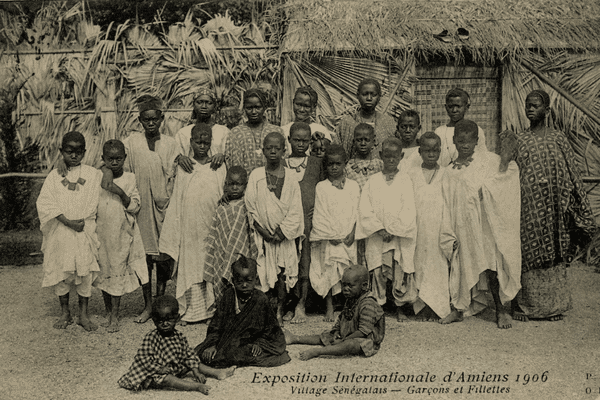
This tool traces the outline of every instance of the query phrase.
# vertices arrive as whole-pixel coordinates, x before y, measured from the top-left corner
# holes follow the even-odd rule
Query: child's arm
[[[189,173],[193,172],[195,161],[192,159],[182,154],[179,154],[175,159],[176,164],[181,167],[184,172]]]
[[[219,153],[214,155],[210,158],[210,165],[211,169],[216,170],[222,165],[225,160],[225,157],[223,153]]]
[[[60,215],[56,217],[56,219],[63,224],[69,228],[77,232],[82,232],[84,228],[85,224],[85,220],[84,219],[74,220],[67,219],[63,214]]]
[[[104,166],[101,168],[103,175],[102,181],[101,183],[101,187],[106,190],[119,196],[125,208],[128,208],[131,201],[130,197],[117,185],[113,182],[113,173],[108,167]]]
[[[198,368],[192,368],[191,370],[197,382],[202,383],[202,384],[206,383],[207,380],[205,375],[200,372]]]
[[[384,229],[380,229],[382,230],[377,231],[377,235],[378,234],[382,236],[384,242],[389,243],[393,238],[395,236],[389,233]]]
[[[355,237],[356,225],[356,223],[355,223],[352,230],[346,237],[343,241],[343,243],[347,246],[351,246],[354,241]]]
[[[254,221],[253,225],[255,230],[261,235],[266,242],[273,242],[274,238],[274,235],[272,235],[256,221]]]

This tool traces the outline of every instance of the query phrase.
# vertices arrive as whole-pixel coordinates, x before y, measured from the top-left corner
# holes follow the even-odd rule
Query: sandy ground
[[[474,398],[531,399],[600,399],[600,275],[584,265],[571,268],[574,308],[562,322],[515,322],[513,329],[505,331],[496,328],[492,310],[449,326],[412,321],[400,324],[388,315],[385,341],[378,354],[370,358],[324,358],[302,362],[297,357],[303,346],[290,346],[291,362],[275,369],[241,368],[229,379],[222,381],[209,380],[211,388],[210,399],[293,399],[298,398],[375,399],[451,399]],[[181,399],[204,398],[200,393],[153,391],[133,393],[118,387],[117,380],[127,370],[144,335],[153,328],[152,324],[138,325],[133,322],[143,303],[139,290],[123,298],[122,331],[110,334],[103,328],[89,334],[76,324],[60,331],[51,327],[59,312],[58,302],[51,289],[41,289],[41,265],[21,267],[0,267],[0,302],[3,311],[0,318],[0,399]],[[310,315],[308,324],[287,326],[296,334],[317,333],[329,327],[319,315]],[[207,325],[201,324],[179,328],[194,346],[203,340]],[[101,293],[94,291],[90,310],[96,322],[104,322]],[[469,375],[477,375],[479,382],[468,382]],[[76,313],[76,301],[72,301],[72,309]],[[340,381],[342,375],[348,377],[344,383]]]

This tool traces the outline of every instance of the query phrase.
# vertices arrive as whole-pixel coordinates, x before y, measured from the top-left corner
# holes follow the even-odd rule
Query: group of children
[[[495,302],[499,328],[509,328],[511,319],[506,304],[518,293],[520,278],[518,169],[513,161],[514,143],[503,141],[501,156],[486,152],[480,128],[463,117],[470,103],[467,93],[457,88],[449,92],[445,102],[451,122],[437,133],[427,131],[417,140],[421,126],[418,112],[404,111],[398,121],[396,134],[378,141],[377,123],[355,122],[351,147],[320,125],[316,129],[305,116],[316,107],[316,92],[301,87],[293,100],[297,120],[282,131],[263,122],[261,93],[248,92],[243,103],[249,122],[229,137],[209,121],[216,97],[209,91],[201,91],[194,100],[197,123],[180,131],[175,139],[158,133],[163,117],[159,99],[144,95],[138,102],[143,133],[133,134],[123,141],[112,140],[105,142],[100,170],[81,164],[86,149],[83,135],[73,131],[64,136],[61,148],[64,165],[50,172],[37,203],[44,240],[44,286],[54,286],[63,312],[54,326],[63,329],[73,321],[69,309],[69,289],[75,285],[80,300],[79,324],[87,331],[97,329],[86,313],[92,285],[103,290],[109,331],[117,331],[120,297],[142,285],[146,307],[135,322],[153,321],[157,329],[148,334],[131,367],[118,383],[128,389],[166,387],[207,392],[204,374],[223,380],[239,365],[277,366],[290,361],[285,344],[318,345],[299,354],[303,361],[321,355],[376,354],[386,331],[383,306],[390,301],[399,321],[406,320],[407,304],[423,319],[450,323],[480,311],[486,303],[481,291],[489,286]],[[305,305],[310,286],[326,303],[325,321],[336,322],[332,330],[315,336],[297,336],[281,329],[285,321],[306,322]],[[175,327],[176,323],[210,320],[206,340],[193,350]],[[365,80],[358,86],[359,101],[374,110],[373,98],[381,95],[377,81]],[[256,146],[255,131],[262,134],[261,162],[257,151],[235,150],[232,136],[248,134],[250,142],[241,141],[238,146]],[[334,319],[334,296],[342,292],[346,300],[341,314]],[[166,280],[176,280],[176,298],[164,295]],[[157,299],[152,303],[151,274],[156,265]],[[180,379],[191,370],[197,382]],[[297,303],[285,314],[291,296]]]

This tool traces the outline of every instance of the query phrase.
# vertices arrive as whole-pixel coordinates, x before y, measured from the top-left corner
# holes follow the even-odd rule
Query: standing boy
[[[363,123],[356,125],[354,132],[354,138],[353,143],[354,151],[353,155],[349,160],[346,166],[346,176],[358,183],[361,190],[371,176],[379,172],[383,169],[383,162],[375,153],[374,149],[375,145],[375,132],[373,126]],[[345,154],[349,154],[347,149]]]
[[[441,245],[444,255],[451,264],[449,283],[452,312],[439,322],[445,324],[462,321],[464,315],[476,314],[488,305],[483,291],[488,283],[496,306],[497,326],[502,329],[511,328],[512,319],[509,313],[509,303],[516,295],[520,288],[521,261],[520,244],[520,198],[519,171],[515,162],[511,160],[513,148],[503,141],[501,156],[488,152],[476,152],[478,128],[473,121],[463,120],[456,124],[454,141],[459,155],[447,170],[442,185],[444,201],[441,235]]]
[[[447,124],[437,128],[435,132],[441,139],[441,152],[439,162],[440,166],[445,167],[449,165],[451,161],[455,160],[458,155],[456,147],[453,141],[455,127],[457,123],[464,119],[466,113],[470,107],[470,97],[468,93],[462,89],[455,88],[448,91],[446,98],[446,103],[445,107],[450,120]],[[475,151],[487,151],[485,139],[485,135],[482,129],[478,126],[478,142]]]
[[[301,193],[297,180],[291,177],[291,171],[285,167],[282,159],[285,148],[284,138],[280,133],[272,132],[265,137],[263,144],[263,153],[266,159],[266,166],[255,169],[250,175],[245,200],[253,233],[254,239],[258,248],[258,275],[261,285],[261,289],[265,292],[275,288],[277,300],[277,320],[283,325],[282,312],[284,299],[287,291],[294,287],[298,279],[298,254],[295,240],[303,235],[304,223]]]
[[[97,232],[100,245],[98,260],[101,272],[93,285],[102,290],[106,310],[109,317],[107,332],[116,332],[120,330],[118,318],[121,296],[134,291],[142,284],[148,284],[148,272],[145,260],[145,254],[142,239],[136,219],[136,215],[140,208],[140,198],[137,188],[135,175],[122,169],[127,156],[122,142],[118,140],[109,140],[104,144],[102,160],[105,164],[102,168],[103,176],[97,218]]]
[[[421,158],[418,151],[419,147],[417,136],[421,128],[419,113],[414,110],[405,110],[399,116],[397,125],[396,136],[401,142],[403,151],[403,157],[400,163],[400,169],[408,170],[410,168],[421,165]]]
[[[166,283],[171,276],[173,263],[169,256],[159,251],[159,239],[165,214],[173,186],[176,165],[175,161],[179,153],[179,147],[173,138],[160,133],[160,127],[164,118],[162,111],[162,101],[156,97],[145,95],[139,98],[137,102],[139,113],[138,119],[144,129],[144,133],[138,132],[133,133],[123,141],[127,155],[125,166],[125,170],[135,174],[138,189],[141,201],[140,210],[138,214],[138,222],[146,255],[146,260],[150,281],[142,286],[145,305],[144,311],[134,322],[144,323],[150,318],[152,303],[152,290],[151,286],[153,265],[156,264],[157,297],[163,295],[166,287]]]
[[[407,173],[397,169],[402,155],[401,142],[395,138],[388,138],[382,145],[381,158],[384,164],[383,171],[371,177],[362,190],[357,228],[357,239],[366,238],[366,262],[371,275],[372,291],[380,306],[387,302],[386,291],[388,279],[392,284],[392,293],[397,309],[398,322],[407,319],[399,307],[406,303],[413,303],[416,299],[416,289],[414,283],[414,258],[416,235],[416,214],[412,182]]]
[[[97,326],[90,321],[88,314],[88,301],[91,294],[92,283],[100,270],[97,260],[99,245],[96,232],[96,219],[102,175],[97,169],[81,164],[85,151],[85,139],[80,132],[68,132],[63,138],[60,151],[67,169],[64,179],[55,169],[50,172],[43,185],[36,204],[40,221],[40,228],[43,234],[42,250],[44,254],[42,287],[53,287],[61,305],[61,315],[53,326],[57,329],[64,329],[73,322],[69,307],[69,294],[71,287],[75,287],[79,297],[79,324],[87,331],[96,330]]]

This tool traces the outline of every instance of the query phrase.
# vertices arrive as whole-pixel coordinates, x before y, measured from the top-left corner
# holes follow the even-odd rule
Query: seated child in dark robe
[[[217,368],[224,368],[232,366],[246,366],[275,367],[289,362],[290,358],[286,350],[285,337],[266,294],[255,288],[257,277],[257,269],[256,262],[241,255],[239,259],[232,264],[232,279],[234,287],[226,290],[217,306],[216,312],[209,325],[206,338],[195,350],[205,364]]]
[[[344,356],[353,355],[363,355],[369,357],[377,353],[385,335],[385,320],[383,310],[369,291],[369,274],[365,266],[353,265],[345,270],[342,279],[342,292],[346,300],[342,311],[332,329],[319,334],[303,336],[299,336],[285,330],[286,344],[300,344],[317,346],[299,353],[299,358],[304,361],[324,355]]]

